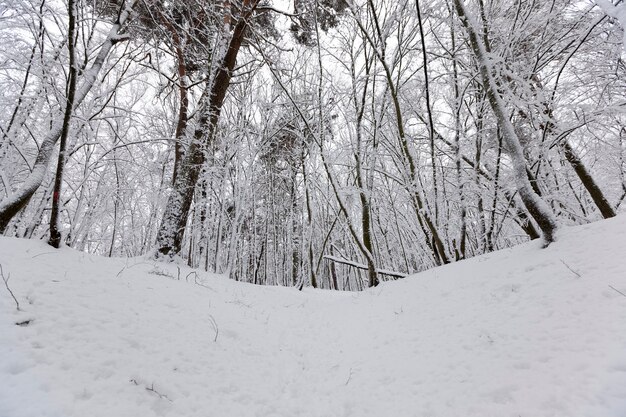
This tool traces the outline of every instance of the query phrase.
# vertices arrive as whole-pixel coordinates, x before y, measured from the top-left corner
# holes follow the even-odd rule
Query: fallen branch
[[[561,264],[562,262],[564,266],[579,278],[581,278],[581,274],[579,273],[573,269],[566,263],[561,259]]]
[[[341,264],[348,265],[357,268],[357,269],[368,270],[368,266],[356,262],[328,255],[324,255],[324,259]],[[376,271],[378,274],[391,276],[399,278],[406,278],[407,274],[392,271],[388,270],[378,269]]]
[[[145,390],[155,394],[160,398],[165,399],[170,402],[173,402],[168,396],[157,391],[154,387],[154,383],[152,383],[150,387],[146,386],[143,386]],[[139,386],[140,385],[138,381],[134,379],[131,379],[130,382],[137,386]]]
[[[214,330],[215,333],[214,342],[216,342],[218,338],[219,333],[219,329],[217,323],[215,319],[212,315],[209,314],[209,321]]]
[[[171,402],[173,401],[167,396],[168,395],[162,394],[155,389],[154,388],[154,384],[150,384],[152,385],[149,387],[145,387],[146,390],[155,394],[159,397],[163,399],[165,399]]]
[[[348,377],[344,385],[348,385],[352,377],[353,373],[353,369],[351,368],[350,368]]]
[[[609,286],[609,287],[623,296],[626,297],[626,294],[621,291],[610,285]]]
[[[21,311],[19,303],[13,292],[10,287],[9,288],[8,282],[10,278],[10,274],[6,277],[5,278],[3,271],[1,263],[0,266],[0,276],[1,276],[5,286],[7,290],[15,302],[17,311]]]
[[[188,273],[185,278],[185,281],[188,282],[189,277],[192,275],[194,275],[194,283],[197,284],[198,276],[197,272],[195,271],[191,271],[193,272]]]

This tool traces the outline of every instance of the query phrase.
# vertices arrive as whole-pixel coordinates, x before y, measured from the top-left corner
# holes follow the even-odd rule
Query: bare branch
[[[566,263],[561,259],[561,264],[562,262],[564,266],[579,278],[583,277],[581,275],[581,274],[574,270]]]
[[[1,276],[5,286],[7,290],[15,302],[17,311],[21,311],[19,303],[13,292],[10,287],[9,288],[8,282],[10,278],[10,274],[6,277],[5,278],[3,271],[1,263],[0,266],[0,276]]]
[[[212,315],[209,315],[209,321],[215,332],[214,342],[216,342],[219,334],[219,329],[217,323],[215,319]]]
[[[620,291],[614,287],[610,285],[609,286],[609,287],[623,296],[626,297],[626,294],[621,291]]]
[[[368,270],[368,266],[356,262],[328,255],[325,255],[324,258],[330,261],[342,264],[351,266],[357,268],[357,269]],[[388,270],[378,269],[376,271],[378,274],[391,276],[401,278],[406,278],[407,274],[392,271]]]

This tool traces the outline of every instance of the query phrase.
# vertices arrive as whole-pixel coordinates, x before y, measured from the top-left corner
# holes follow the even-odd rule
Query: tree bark
[[[60,137],[60,146],[53,192],[52,199],[52,206],[50,218],[50,237],[47,243],[56,248],[60,247],[62,238],[59,221],[60,203],[64,168],[65,164],[65,156],[67,140],[69,133],[76,89],[76,78],[77,72],[76,68],[75,43],[76,32],[75,10],[75,0],[68,0],[68,38],[69,68],[66,104],[64,115],[62,131]]]
[[[174,184],[167,203],[157,238],[157,249],[159,254],[172,256],[178,254],[181,248],[186,224],[199,174],[206,158],[204,152],[207,144],[212,142],[217,131],[217,126],[222,108],[236,62],[237,55],[242,44],[247,27],[247,19],[252,13],[254,5],[239,20],[235,26],[229,43],[222,59],[218,63],[218,67],[211,83],[205,93],[201,107],[201,115],[191,142],[178,170]]]
[[[520,141],[510,120],[507,115],[504,102],[499,94],[496,81],[493,79],[492,70],[484,45],[477,35],[474,24],[467,14],[462,0],[454,0],[457,12],[469,36],[469,41],[478,63],[484,88],[493,111],[502,128],[502,134],[512,160],[517,189],[524,204],[537,223],[542,232],[545,246],[556,240],[557,222],[555,216],[547,205],[533,190],[527,174],[527,168]]]
[[[589,172],[583,162],[578,155],[567,139],[565,139],[561,144],[565,157],[576,173],[596,205],[605,219],[617,216],[616,212],[604,195],[602,191]]]

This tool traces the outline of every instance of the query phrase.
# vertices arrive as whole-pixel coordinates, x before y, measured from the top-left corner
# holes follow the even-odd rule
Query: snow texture
[[[19,313],[5,288],[0,288],[0,417],[131,417],[174,416],[195,417],[295,416],[538,417],[624,417],[626,408],[626,216],[561,231],[557,242],[542,250],[539,241],[435,269],[358,293],[253,286],[147,259],[106,259],[70,250],[55,251],[42,242],[0,238],[0,263],[21,306]]]

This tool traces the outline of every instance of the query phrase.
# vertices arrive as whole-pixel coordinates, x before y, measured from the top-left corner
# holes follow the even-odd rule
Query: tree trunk
[[[602,191],[589,172],[583,162],[580,158],[567,139],[566,139],[560,144],[566,158],[578,176],[583,185],[591,197],[605,219],[608,218],[615,217],[616,213],[614,209],[605,197]]]
[[[466,13],[462,0],[454,0],[457,12],[469,36],[469,41],[478,63],[484,88],[493,111],[502,128],[503,138],[509,151],[513,165],[517,188],[521,198],[531,215],[535,220],[543,233],[544,244],[548,245],[556,239],[557,222],[555,216],[547,205],[533,190],[527,174],[527,168],[520,141],[506,112],[505,105],[498,91],[497,84],[493,78],[491,66],[486,55],[484,43],[477,36],[474,24]]]
[[[241,17],[235,28],[223,58],[219,61],[214,78],[205,91],[201,108],[201,116],[191,142],[178,170],[175,181],[166,206],[160,228],[157,237],[157,249],[159,254],[172,256],[179,253],[184,235],[184,231],[199,174],[205,160],[205,152],[206,144],[211,143],[215,136],[220,115],[226,94],[229,87],[237,56],[247,28],[247,19],[251,13],[252,9]]]
[[[52,206],[50,218],[50,237],[47,243],[56,248],[60,247],[62,238],[59,221],[60,203],[65,159],[66,145],[70,127],[76,89],[76,63],[75,48],[76,28],[74,0],[68,0],[68,36],[69,68],[66,104],[63,121],[62,131],[60,137],[60,146],[52,199]]]

